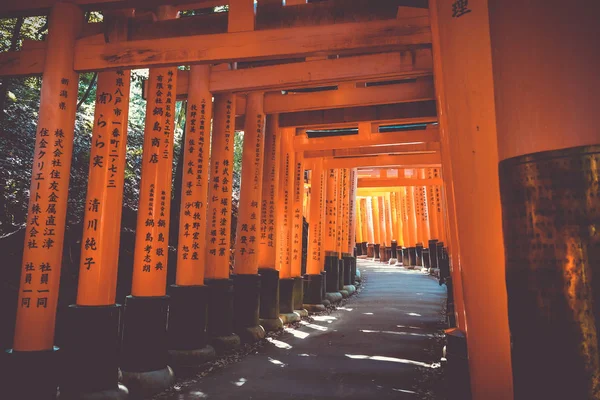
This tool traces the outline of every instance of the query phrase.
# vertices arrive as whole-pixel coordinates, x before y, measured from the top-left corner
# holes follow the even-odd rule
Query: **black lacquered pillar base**
[[[8,350],[1,355],[0,364],[2,391],[2,398],[20,400],[30,400],[34,399],[47,400],[55,400],[57,396],[57,390],[59,383],[59,374],[61,363],[59,359],[60,355],[58,347],[54,347],[52,350],[42,351],[20,351]]]
[[[310,312],[316,312],[325,311],[325,307],[323,304],[323,297],[322,293],[323,289],[323,281],[324,275],[320,274],[310,275],[312,274],[308,274],[304,276],[304,290],[303,307]]]
[[[379,244],[374,244],[374,256],[373,254],[374,259],[380,259],[381,257],[380,251],[381,245]]]
[[[354,285],[357,279],[357,258],[355,257],[352,258],[351,277],[351,281]]]
[[[346,290],[345,289],[344,285],[345,265],[342,254],[342,258],[338,260],[338,291],[342,296],[344,298],[348,298],[350,293]]]
[[[389,261],[389,257],[391,253],[391,249],[382,245],[380,248],[379,252],[380,254],[380,262],[385,263],[386,263]]]
[[[397,250],[398,248],[397,241],[392,241],[391,244],[391,257],[394,261],[395,262],[398,258]]]
[[[438,264],[437,247],[438,239],[433,239],[435,240],[429,240],[428,244],[430,261],[430,267],[435,269],[439,268]]]
[[[65,342],[61,350],[62,367],[60,383],[60,399],[67,399],[107,398],[124,399],[128,397],[128,390],[123,385],[119,385],[119,354],[121,305],[116,304],[105,306],[82,306],[72,305],[67,309],[66,324],[69,328],[66,332]]]
[[[409,261],[408,265],[410,268],[414,268],[417,264],[417,260],[416,247],[409,247],[408,250],[408,255]]]
[[[448,399],[471,399],[470,377],[466,339],[464,333],[455,328],[445,330],[447,343],[446,348],[446,354],[447,364],[445,369],[448,383]]]
[[[294,312],[299,314],[302,318],[308,315],[307,310],[305,310],[303,306],[304,288],[304,281],[303,277],[294,277],[293,296],[293,306]]]
[[[326,289],[326,293],[331,293],[339,291],[339,267],[337,253],[334,255],[325,255],[325,267],[326,279],[325,283]]]
[[[294,312],[294,278],[287,278],[283,279],[280,279],[279,283],[280,287],[280,302],[279,300],[280,317],[284,323],[291,323],[296,322],[300,320],[300,316]]]
[[[361,244],[362,252],[362,256],[367,255],[368,258],[368,243],[366,242],[362,242]]]
[[[259,323],[261,283],[261,277],[257,274],[238,274],[233,276],[234,290],[234,298],[233,302],[234,310],[234,331],[244,343],[253,343],[265,337],[265,330]]]
[[[416,246],[415,252],[416,256],[416,266],[418,267],[423,266],[423,246],[421,243],[417,243]]]
[[[429,269],[430,267],[430,258],[429,249],[427,248],[423,248],[422,253],[422,255],[423,267]]]
[[[355,258],[351,256],[351,255],[347,253],[343,253],[343,258],[342,258],[344,265],[344,286],[353,284],[352,275],[352,260]]]
[[[366,255],[367,253],[367,258],[375,258],[375,250],[374,244],[370,243],[367,246],[367,250]]]
[[[180,367],[195,367],[203,364],[215,357],[215,349],[209,345],[206,331],[208,306],[208,287],[203,285],[193,286],[186,286],[170,285],[169,290],[170,299],[168,332],[169,352],[169,362],[176,370]]]
[[[331,304],[329,300],[326,299],[327,287],[327,274],[326,270],[321,272],[322,277],[321,284],[321,293],[322,303],[324,306],[328,306]]]
[[[280,294],[279,287],[279,271],[271,268],[260,268],[258,271],[261,278],[260,307],[259,318],[260,325],[268,332],[282,329],[283,324],[280,318],[279,303]]]
[[[409,255],[409,251],[407,247],[403,247],[401,251],[402,257],[402,263],[403,267],[408,267],[410,264]]]
[[[127,296],[123,314],[124,321],[123,325],[121,351],[121,368],[123,376],[123,382],[133,396],[145,398],[168,388],[174,381],[173,370],[167,365],[168,355],[167,322],[170,296],[150,297],[143,297]]]
[[[230,279],[205,279],[205,283],[208,287],[208,305],[207,332],[210,343],[218,353],[226,352],[238,348],[241,342],[238,335],[234,333],[233,318],[234,318],[233,299],[233,281]]]
[[[356,243],[355,248],[355,254],[358,256],[362,255],[362,247],[361,243]]]

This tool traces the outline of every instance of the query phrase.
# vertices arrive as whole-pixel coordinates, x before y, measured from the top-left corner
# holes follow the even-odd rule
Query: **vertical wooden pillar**
[[[407,186],[406,189],[407,194],[406,197],[406,209],[408,225],[409,230],[409,234],[411,241],[408,247],[415,247],[419,239],[417,232],[417,216],[415,208],[415,186]]]
[[[97,91],[90,163],[82,245],[77,301],[78,306],[107,306],[115,303],[117,277],[124,175],[127,137],[127,128],[129,101],[130,71],[121,71],[103,72],[98,75]]]
[[[375,258],[375,242],[376,238],[375,233],[375,221],[376,219],[374,213],[373,197],[369,196],[366,199],[366,209],[367,231],[368,240],[367,251],[367,256]]]
[[[209,150],[213,104],[209,88],[210,70],[208,66],[195,65],[190,68],[188,83],[188,99],[184,143],[183,170],[178,238],[176,284],[169,287],[170,302],[169,315],[169,346],[172,363],[189,365],[193,363],[200,365],[214,355],[214,349],[207,345],[206,324],[207,320],[208,288],[204,283],[206,248],[206,233],[208,188]]]
[[[304,305],[309,311],[324,310],[322,293],[323,281],[322,269],[324,264],[324,243],[326,187],[326,179],[325,175],[327,172],[323,167],[323,159],[317,158],[313,163],[311,173],[311,194],[310,211],[309,230],[307,256],[307,273],[306,277],[307,281],[304,296]]]
[[[159,390],[170,385],[173,379],[173,372],[167,364],[168,339],[167,334],[169,298],[166,294],[169,228],[172,182],[174,120],[176,100],[177,74],[178,69],[175,67],[151,68],[149,74],[144,135],[140,196],[137,219],[131,295],[126,298],[122,339],[122,361],[123,383],[146,394],[145,390]],[[169,6],[159,8],[157,12],[159,19],[174,19],[178,14],[177,10]],[[149,386],[146,380],[149,373],[161,377],[161,384],[157,387]]]
[[[381,261],[387,261],[385,250],[389,245],[388,237],[387,220],[387,212],[385,199],[385,195],[380,195],[382,196],[378,196],[379,225],[380,233],[380,244],[379,257]]]
[[[428,207],[428,214],[430,226],[430,239],[435,239],[440,240],[439,229],[438,214],[436,209],[435,190],[435,185],[430,185],[426,187],[426,195]],[[433,180],[434,176],[433,168],[426,168],[426,177]]]
[[[409,247],[411,242],[411,238],[409,228],[407,206],[407,191],[406,187],[400,187],[400,203],[402,223],[403,237],[403,247]]]
[[[349,226],[348,233],[348,253],[353,254],[357,239],[357,234],[361,229],[361,227],[357,217],[359,216],[357,193],[358,175],[356,168],[350,169],[349,184],[349,191],[348,195],[349,199],[348,214],[349,221],[348,222]],[[362,242],[362,239],[357,242]]]
[[[419,194],[419,200],[421,204],[422,225],[423,229],[423,243],[426,248],[427,246],[428,240],[431,239],[430,225],[429,212],[429,206],[427,196],[427,186],[418,186]],[[419,169],[418,178],[424,180],[426,177],[426,172],[424,168]]]
[[[371,212],[368,208],[367,202],[368,203],[370,198],[360,198],[361,206],[361,222],[362,238],[363,242],[368,243],[374,243],[370,239],[370,233],[373,230],[369,228],[369,216]]]
[[[11,388],[6,388],[13,398],[42,398],[56,395],[57,379],[54,355],[55,350],[54,343],[55,319],[58,297],[62,258],[76,107],[78,91],[78,74],[73,71],[74,44],[83,24],[82,12],[77,5],[58,2],[52,9],[49,19],[49,32],[46,44],[48,52],[45,61],[33,162],[24,250],[22,264],[13,347],[9,352],[11,356],[10,374]]]
[[[356,201],[355,219],[356,229],[356,243],[359,244],[363,242],[363,224],[365,223],[362,219],[363,199],[361,198],[357,198]],[[361,255],[360,252],[359,255]]]
[[[335,169],[328,169],[327,172],[326,195],[326,212],[325,245],[325,251],[327,252],[336,253],[337,215],[338,187],[338,180],[339,170]]]
[[[291,274],[294,279],[294,288],[293,292],[294,310],[298,310],[301,316],[308,315],[303,306],[304,290],[304,284],[302,274],[302,265],[303,251],[302,247],[303,237],[303,214],[304,192],[304,151],[296,151],[293,155],[294,162],[293,167],[292,217],[291,228],[291,238],[292,242],[291,259]],[[295,129],[291,129],[289,133],[292,138],[295,134]]]
[[[238,209],[238,219],[236,237],[237,238],[235,255],[234,272],[238,274],[256,275],[258,271],[258,237],[260,226],[260,207],[262,191],[264,140],[265,117],[263,111],[263,103],[264,95],[260,93],[252,93],[248,95],[246,107],[246,120],[244,130],[244,141],[242,161],[243,166],[240,199]]]
[[[207,225],[207,249],[205,261],[206,283],[209,287],[209,298],[207,331],[211,339],[211,343],[218,351],[234,347],[240,344],[240,338],[234,333],[233,314],[233,283],[230,279],[231,219],[231,203],[233,170],[235,108],[235,95],[229,93],[214,95],[214,108],[213,131],[211,149]]]
[[[279,165],[280,173],[279,177],[278,202],[277,202],[280,219],[277,224],[277,255],[280,271],[280,315],[284,323],[299,321],[299,315],[294,313],[294,298],[293,293],[294,283],[294,279],[292,275],[292,233],[293,211],[294,164],[293,135],[296,129],[281,129],[281,145],[280,150],[281,156]]]
[[[258,246],[258,252],[259,274],[261,275],[260,322],[266,331],[274,331],[282,328],[282,322],[279,316],[279,271],[277,267],[277,243],[276,228],[279,218],[277,211],[277,205],[280,167],[279,167],[281,140],[279,129],[278,115],[269,114],[266,118],[266,125],[262,182],[262,190],[260,208],[260,234]]]
[[[446,229],[447,217],[445,217],[445,213],[443,207],[443,195],[442,186],[438,185],[432,186],[432,198],[433,198],[431,211],[436,214],[437,225],[438,233],[438,240],[446,243]],[[432,174],[432,179],[441,178],[441,172],[439,168],[431,168]]]
[[[600,134],[595,116],[600,99],[600,84],[597,71],[600,64],[600,50],[596,43],[600,33],[596,12],[592,12],[591,2],[572,2],[561,10],[559,1],[543,2],[539,0],[516,5],[489,0],[489,11],[501,194],[506,262],[506,277],[515,399],[538,398],[600,398],[599,326],[600,232]],[[557,74],[565,74],[563,79],[556,80]],[[510,61],[520,64],[517,69]]]
[[[378,245],[382,243],[381,236],[380,223],[380,218],[379,213],[380,215],[379,200],[377,196],[371,196],[372,217],[373,223],[373,243]]]
[[[276,228],[278,217],[276,204],[278,195],[279,179],[280,168],[279,168],[281,137],[279,130],[278,115],[267,115],[266,124],[266,131],[264,157],[262,194],[261,199],[261,226],[259,246],[259,264],[260,268],[266,268],[278,270],[276,253],[277,245]]]
[[[264,93],[254,92],[247,95],[242,162],[242,175],[236,234],[235,256],[233,281],[234,285],[234,330],[244,342],[253,342],[264,337],[265,331],[259,324],[261,278],[258,274],[258,239],[260,227],[260,209],[262,190],[265,119],[263,109]]]
[[[453,0],[438,0],[429,2],[432,19],[434,63],[435,74],[443,79],[436,84],[437,97],[445,96],[439,102],[440,123],[449,140],[442,137],[442,152],[448,152],[452,163],[451,176],[454,191],[460,260],[459,268],[464,294],[466,318],[466,333],[473,399],[513,399],[509,327],[504,265],[505,260],[498,175],[498,149],[492,67],[489,18],[491,14],[486,0],[474,0],[452,10]],[[483,262],[486,266],[485,270],[480,268]]]

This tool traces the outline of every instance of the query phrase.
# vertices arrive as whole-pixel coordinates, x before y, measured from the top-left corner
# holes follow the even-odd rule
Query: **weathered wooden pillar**
[[[267,115],[266,122],[261,202],[260,215],[260,237],[258,245],[258,253],[259,273],[261,277],[260,316],[260,323],[266,331],[274,331],[282,328],[282,322],[279,316],[279,271],[277,267],[277,246],[276,227],[279,219],[276,202],[278,197],[280,148],[281,138],[279,130],[278,115]]]
[[[293,294],[294,280],[291,272],[292,231],[293,207],[292,202],[294,179],[293,175],[294,163],[293,139],[292,134],[294,130],[286,129],[282,129],[281,134],[279,172],[279,182],[277,204],[277,212],[280,217],[276,227],[277,235],[277,257],[280,270],[280,299],[279,303],[280,311],[280,316],[284,323],[299,321],[299,315],[294,313]]]
[[[427,195],[427,186],[418,186],[419,194],[419,200],[421,204],[422,225],[423,229],[423,244],[427,245],[428,240],[431,239],[430,223],[429,212],[429,207]],[[418,178],[423,180],[426,179],[426,172],[424,168],[419,169]]]
[[[67,378],[61,384],[61,395],[80,395],[103,391],[125,391],[118,386],[118,366],[119,326],[121,306],[115,303],[117,281],[124,175],[126,151],[130,80],[130,70],[124,71],[101,72],[98,76],[93,133],[81,253],[77,302],[69,308],[68,323],[74,329],[69,329],[63,350],[67,361]],[[88,363],[89,359],[94,359],[95,363]]]
[[[303,316],[308,316],[307,312],[303,307],[303,296],[302,257],[303,212],[304,190],[304,151],[295,151],[294,155],[293,178],[292,209],[291,236],[292,243],[291,262],[291,274],[294,280],[294,289],[293,291],[294,311]],[[295,130],[291,130],[290,135],[295,135]]]
[[[587,2],[574,2],[561,9],[558,1],[544,2],[536,1],[515,5],[489,0],[489,11],[494,89],[506,264],[506,277],[515,399],[540,398],[600,398],[599,326],[600,270],[600,136],[595,115],[600,99],[600,83],[597,71],[600,64],[600,50],[596,43],[600,33],[597,17]]]
[[[438,214],[436,209],[435,192],[435,185],[426,186],[426,196],[428,208],[428,212],[430,231],[430,240],[435,239],[440,241],[439,233],[439,229]],[[434,179],[434,175],[433,168],[427,168],[425,172],[426,178],[430,179]]]
[[[304,307],[311,312],[324,311],[322,287],[324,275],[321,273],[324,259],[325,200],[326,190],[326,180],[325,176],[326,172],[323,167],[323,161],[320,157],[313,161],[311,173],[311,195],[308,246],[307,253],[307,273],[305,276],[306,281],[304,295]]]
[[[372,219],[373,229],[373,234],[374,252],[373,256],[374,260],[380,258],[380,253],[379,253],[381,242],[380,220],[379,199],[375,196],[371,196]]]
[[[142,173],[137,221],[131,296],[126,297],[122,338],[122,360],[123,382],[133,391],[141,395],[147,395],[164,389],[170,385],[173,379],[173,372],[167,364],[168,344],[167,334],[169,301],[166,291],[170,206],[171,202],[174,120],[176,96],[177,67],[165,67],[150,69],[149,75],[143,150]],[[159,9],[160,19],[174,19],[177,15],[177,10],[166,6]]]
[[[361,199],[362,203],[361,210],[361,219],[363,222],[362,230],[363,240],[362,248],[363,246],[363,255],[368,256],[369,252],[371,252],[371,258],[373,251],[373,242],[371,241],[373,233],[372,224],[372,212],[370,208],[370,197],[366,197]]]
[[[207,331],[215,350],[220,351],[237,347],[240,343],[240,337],[234,333],[233,318],[233,283],[230,277],[231,219],[231,199],[232,191],[234,139],[235,101],[235,95],[227,93],[214,95],[214,109],[213,130],[211,150],[207,224],[207,250],[205,260],[205,269],[206,273],[205,282],[209,287],[208,316]]]
[[[452,279],[456,295],[459,291],[456,282],[461,279],[466,317],[466,344],[468,355],[455,356],[453,361],[448,356],[448,367],[455,361],[458,365],[468,360],[473,399],[513,399],[513,393],[507,299],[505,280],[505,262],[498,174],[498,144],[495,109],[492,69],[489,17],[494,13],[487,9],[487,0],[475,0],[453,6],[453,0],[434,0],[429,3],[432,21],[434,68],[436,79],[436,96],[438,100],[442,153],[448,153],[451,161],[451,171],[444,169],[444,177],[448,173],[453,186],[453,193],[448,193],[449,203],[454,200],[457,225],[457,238],[451,244],[459,249],[458,264],[454,264]],[[464,334],[450,333],[452,342],[460,341]],[[521,11],[515,12],[511,5],[512,16],[520,19]],[[513,77],[505,77],[509,85],[514,85]],[[448,346],[450,353],[456,355],[456,349]],[[519,33],[524,38],[530,34]],[[526,93],[536,93],[533,88]],[[520,283],[526,282],[521,275]],[[497,11],[504,13],[501,6]],[[528,97],[523,91],[524,100]],[[458,348],[464,348],[463,342]],[[530,28],[538,23],[530,24]]]
[[[326,213],[325,242],[325,259],[324,265],[327,299],[331,302],[340,301],[341,295],[337,295],[339,283],[339,257],[337,237],[338,235],[338,224],[340,177],[341,171],[338,169],[327,169]]]
[[[363,242],[363,226],[366,222],[362,220],[363,206],[364,208],[363,202],[364,198],[357,198],[356,201],[355,217],[356,233],[356,255],[361,257],[362,253],[362,247],[361,243]]]
[[[212,113],[212,95],[209,90],[210,67],[197,65],[190,68],[188,83],[188,101],[187,105],[183,163],[184,167],[182,180],[176,278],[176,283],[169,287],[170,302],[169,313],[169,354],[172,365],[182,367],[202,364],[214,356],[215,351],[208,343],[206,331],[208,299],[208,287],[204,285],[206,246],[206,234],[208,185],[209,153]]]
[[[258,249],[260,225],[260,209],[262,190],[265,118],[263,109],[264,93],[254,92],[247,95],[244,131],[244,136],[242,160],[243,165],[237,222],[233,284],[234,284],[234,330],[243,342],[254,342],[265,337],[265,330],[259,323],[260,299],[260,282],[261,278],[258,272],[259,263],[258,256]]]
[[[346,202],[347,190],[348,169],[343,168],[339,170],[338,183],[337,209],[336,238],[336,248],[338,256],[338,290],[345,299],[350,294],[344,290],[344,286],[345,266],[344,262],[346,238],[346,224],[347,220],[346,216],[347,200]]]
[[[83,24],[82,12],[77,5],[58,2],[52,9],[49,19],[49,32],[46,42],[47,53],[45,61],[33,161],[30,195],[13,346],[8,352],[8,366],[2,369],[8,374],[6,389],[10,398],[52,398],[56,396],[58,381],[58,362],[54,345],[55,320],[59,290],[60,273],[62,258],[76,107],[78,91],[78,74],[73,71],[74,44]]]
[[[366,212],[365,219],[367,222],[367,237],[368,241],[367,250],[367,257],[370,258],[372,257],[375,258],[375,230],[373,214],[373,199],[370,195],[365,199],[366,203],[365,212]]]
[[[386,248],[389,247],[388,229],[387,222],[387,210],[385,198],[385,195],[379,195],[378,198],[379,222],[380,234],[380,248],[379,253],[381,262],[387,262]]]
[[[407,186],[406,188],[407,194],[406,199],[407,199],[406,203],[407,205],[406,210],[409,229],[409,233],[411,240],[408,251],[409,255],[409,266],[416,266],[416,246],[419,242],[418,229],[418,221],[416,208],[415,193],[415,186]]]
[[[355,251],[357,243],[356,236],[360,230],[360,226],[357,226],[358,209],[357,189],[358,183],[358,172],[356,167],[349,170],[348,206],[347,215],[348,221],[347,244],[347,250],[350,270],[346,271],[345,280],[345,285],[353,285],[355,281],[357,264],[356,261],[357,252]],[[356,290],[354,286],[348,290],[352,291],[352,289]]]

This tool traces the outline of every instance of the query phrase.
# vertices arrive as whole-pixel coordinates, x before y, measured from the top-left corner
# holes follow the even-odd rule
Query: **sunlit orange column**
[[[381,236],[381,231],[380,206],[378,197],[372,195],[371,199],[372,213],[374,240],[374,253],[373,258],[380,258],[380,250],[383,238]]]
[[[311,169],[311,192],[310,213],[307,256],[307,267],[306,284],[304,296],[304,305],[309,311],[324,310],[325,308],[322,303],[323,299],[323,274],[321,273],[324,265],[324,245],[326,186],[326,171],[323,167],[323,158],[317,158],[312,162]]]
[[[267,115],[266,124],[266,131],[264,155],[263,178],[261,202],[261,218],[260,239],[258,248],[259,264],[260,269],[266,268],[278,270],[277,261],[277,246],[276,227],[278,219],[277,206],[280,167],[279,167],[281,140],[277,115]]]
[[[389,247],[388,229],[387,224],[387,211],[385,199],[385,195],[379,195],[378,198],[379,222],[381,244],[380,245],[380,260],[387,261],[386,248]]]
[[[462,280],[466,318],[465,324],[472,393],[475,400],[513,399],[511,355],[511,343],[508,320],[505,265],[505,252],[502,234],[502,221],[498,175],[498,136],[496,132],[495,98],[493,76],[497,69],[492,63],[489,17],[497,12],[507,12],[501,5],[495,10],[489,10],[486,0],[473,0],[451,12],[454,1],[446,0],[429,1],[432,23],[434,66],[436,81],[442,152],[449,152],[453,193],[448,194],[450,201],[455,199],[455,214],[459,241],[452,240],[452,246],[458,245],[460,252],[456,271],[452,275],[455,293],[459,293],[455,277]],[[531,16],[527,16],[528,26],[527,30],[505,31],[502,35],[514,34],[522,38],[541,36],[530,32],[540,21],[532,22]],[[540,47],[512,50],[514,42],[510,50],[516,54],[524,54],[534,48],[538,58]],[[522,19],[526,15],[511,6],[512,18]],[[522,90],[523,101],[529,103],[527,93],[536,93],[537,89],[534,85],[531,90]],[[513,85],[517,83],[511,75],[503,77]],[[530,6],[539,12],[543,6],[538,3]],[[522,64],[512,56],[513,66]],[[535,108],[536,117],[545,106]],[[480,267],[482,262],[487,263],[484,272]],[[546,79],[543,84],[551,86],[551,80]],[[547,121],[548,127],[553,124],[546,119],[535,119]],[[564,54],[559,51],[550,54]],[[444,177],[450,171],[444,170]]]
[[[409,247],[414,247],[419,240],[418,236],[417,225],[417,218],[415,196],[415,186],[407,186],[406,189],[407,194],[406,197],[406,209],[408,225],[409,232],[409,236],[411,240]]]
[[[421,205],[421,210],[423,233],[423,243],[425,247],[427,247],[427,243],[431,236],[429,214],[429,208],[427,194],[427,190],[426,186],[418,186],[419,194],[419,198]],[[418,174],[418,178],[424,180],[426,177],[426,172],[424,168],[420,168]]]
[[[442,186],[438,185],[434,185],[432,188],[432,203],[430,209],[430,213],[435,213],[437,225],[438,240],[444,242],[446,241],[446,237],[445,233],[446,229],[445,226],[447,222],[445,216],[443,205],[443,195]],[[432,178],[437,179],[441,178],[440,168],[431,168]]]
[[[204,280],[206,245],[206,227],[208,187],[209,151],[212,114],[212,95],[209,90],[210,70],[208,66],[190,66],[187,91],[188,95],[183,154],[183,167],[177,258],[176,284],[169,287],[170,302],[169,315],[169,346],[172,363],[185,362],[189,364],[192,359],[197,364],[201,364],[209,357],[214,355],[214,350],[207,345],[206,327],[208,299],[208,287],[204,285]],[[191,354],[203,356],[190,357]]]
[[[337,218],[338,196],[339,187],[338,182],[339,170],[335,169],[327,169],[326,198],[326,204],[325,237],[324,248],[326,252],[333,253],[337,253],[337,244],[336,240],[337,228]]]
[[[366,199],[366,205],[365,209],[366,213],[367,229],[367,234],[366,236],[368,241],[367,248],[367,257],[375,257],[375,230],[373,203],[373,198],[369,195]]]
[[[280,279],[288,279],[292,277],[291,272],[291,225],[293,213],[292,212],[293,174],[293,138],[289,135],[289,131],[282,129],[281,132],[280,153],[279,168],[279,180],[277,202],[277,213],[280,218],[276,225],[277,239],[277,260],[280,271]]]
[[[258,256],[258,249],[260,226],[260,209],[262,190],[265,118],[263,110],[264,94],[259,92],[255,92],[247,94],[245,116],[241,186],[237,220],[233,283],[234,291],[234,330],[244,342],[253,342],[264,337],[265,331],[259,324],[261,278],[258,274],[259,263]]]
[[[364,222],[362,220],[362,210],[363,206],[362,202],[363,198],[357,198],[356,201],[355,219],[356,229],[356,240],[357,244],[359,244],[363,242],[363,226]]]
[[[294,312],[294,298],[293,294],[294,282],[294,278],[292,275],[292,235],[293,211],[294,167],[293,135],[296,129],[281,129],[281,141],[279,171],[280,169],[277,205],[277,212],[280,218],[276,226],[277,236],[277,255],[280,271],[280,299],[279,303],[280,311],[280,315],[284,323],[299,321],[299,315]]]
[[[278,120],[278,115],[269,114],[266,118],[261,200],[260,207],[260,233],[258,245],[258,271],[261,277],[260,316],[260,323],[266,331],[274,331],[282,328],[282,322],[279,315],[279,279],[280,275],[277,260],[277,244],[276,227],[280,217],[277,212],[277,206],[280,166],[281,137]]]
[[[57,376],[51,372],[55,369],[53,353],[56,308],[58,299],[71,161],[78,90],[78,74],[73,71],[74,43],[82,28],[83,18],[81,10],[73,4],[57,3],[52,9],[49,19],[49,32],[46,41],[47,54],[45,61],[31,177],[30,195],[15,326],[13,348],[10,352],[15,365],[10,367],[10,378],[14,379],[13,386],[18,387],[18,398],[42,398],[56,395]],[[33,360],[20,367],[19,357],[24,354],[37,356],[37,351],[44,360]]]
[[[212,116],[212,95],[208,88],[210,71],[209,66],[190,66],[188,85],[188,97],[184,146],[184,169],[181,198],[176,283],[181,286],[191,286],[204,285],[204,280],[206,244],[206,207],[208,195],[208,181],[210,132]]]
[[[369,198],[364,197],[360,199],[361,208],[360,206],[361,214],[361,222],[362,238],[363,242],[368,243],[374,243],[370,239],[370,233],[373,230],[369,228],[369,214],[370,216],[372,211],[368,210],[368,206]]]
[[[357,196],[358,173],[356,168],[352,168],[349,175],[348,212],[348,253],[353,254],[356,245],[358,232],[360,232],[361,228],[358,218],[360,214]],[[359,243],[363,241],[360,239]]]
[[[303,307],[304,287],[302,273],[302,256],[303,222],[304,184],[304,151],[295,151],[293,157],[294,162],[293,167],[292,217],[291,226],[291,239],[292,243],[291,258],[291,274],[294,279],[293,300],[294,310],[299,310],[302,317],[307,314]],[[292,138],[295,134],[295,129],[291,129],[289,133]]]
[[[205,282],[209,287],[207,332],[211,338],[211,343],[219,350],[235,347],[239,344],[240,338],[234,333],[233,318],[233,283],[230,279],[231,239],[231,211],[233,170],[234,132],[236,109],[235,95],[228,93],[214,95],[214,110],[210,165],[207,217],[207,250],[205,256]]]
[[[120,237],[120,233],[127,134],[127,128],[129,101],[130,71],[101,72],[98,76],[94,126],[93,130],[85,214],[77,298],[77,304],[83,306],[102,306],[115,304]]]
[[[436,210],[435,193],[435,185],[430,185],[426,187],[426,195],[428,208],[428,212],[430,231],[430,240],[440,240],[439,236],[438,219],[438,215]],[[425,172],[427,179],[433,179],[434,177],[433,168],[427,168]]]
[[[407,206],[407,191],[406,187],[400,187],[400,204],[402,224],[403,236],[403,247],[409,247],[411,242],[411,237],[409,231],[408,217]]]
[[[168,386],[173,378],[173,372],[166,363],[168,346],[166,335],[168,319],[169,298],[166,294],[172,177],[174,132],[177,78],[178,67],[150,68],[148,83],[139,204],[137,218],[131,295],[126,298],[122,339],[122,363],[123,381],[126,386],[137,387],[146,385],[146,373],[161,376],[161,385]],[[157,11],[160,19],[174,19],[179,13],[171,7],[162,7]],[[139,340],[142,335],[146,340]]]
[[[262,190],[264,141],[265,117],[263,111],[264,94],[260,93],[250,93],[247,97],[242,161],[243,165],[236,237],[234,272],[238,275],[256,275],[258,271],[258,238],[260,227],[260,209]]]

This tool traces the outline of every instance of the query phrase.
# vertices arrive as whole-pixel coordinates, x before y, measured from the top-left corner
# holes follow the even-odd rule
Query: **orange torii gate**
[[[404,176],[382,178],[356,190],[369,251],[386,243],[380,232],[381,221],[399,239],[399,223],[381,212],[400,207],[403,247],[408,249],[409,264],[417,265],[417,246],[435,238],[444,242],[445,281],[452,296],[453,342],[468,350],[472,395],[475,400],[545,397],[597,398],[598,364],[590,355],[598,353],[593,327],[597,322],[593,303],[597,234],[598,136],[589,120],[599,92],[596,76],[597,46],[577,47],[598,34],[597,24],[585,7],[542,7],[541,3],[507,5],[496,0],[461,2],[430,0],[428,9],[399,7],[403,1],[304,2],[290,1],[270,7],[248,0],[209,0],[153,1],[145,7],[157,7],[151,19],[134,17],[140,0],[25,0],[1,5],[0,16],[50,14],[48,36],[44,42],[25,42],[20,51],[0,53],[0,76],[43,75],[13,349],[7,354],[11,398],[46,398],[55,396],[61,372],[61,396],[77,396],[101,391],[123,393],[118,380],[119,366],[131,391],[143,396],[169,384],[173,376],[169,364],[206,347],[207,337],[221,349],[237,345],[241,333],[269,324],[279,328],[279,278],[297,288],[296,198],[287,200],[287,223],[277,221],[278,193],[295,192],[297,160],[300,153],[312,173],[305,303],[312,311],[323,308],[325,252],[344,253],[346,201],[350,220],[351,199],[335,198],[344,214],[336,214],[332,228],[343,236],[333,249],[325,246],[323,226],[327,170],[395,168],[419,169],[428,182],[394,184],[415,179]],[[64,345],[65,363],[57,363],[54,336],[64,235],[78,72],[99,71],[97,107],[95,116],[77,301],[66,318],[75,328]],[[120,307],[115,304],[116,260],[127,114],[127,70],[150,67],[142,175],[131,293],[125,302],[123,331],[119,332]],[[247,222],[260,204],[260,242],[253,247],[239,225],[234,257],[235,283],[230,280],[232,139],[235,128],[255,132],[267,113],[264,162],[253,144],[254,165],[247,168],[246,183],[258,178],[262,189],[245,185],[242,221]],[[194,154],[197,186],[182,195],[182,217],[175,286],[167,288],[168,241],[174,106],[177,98],[189,101],[185,148]],[[226,3],[230,6],[226,15],[199,15],[175,21],[176,13],[189,7],[210,7]],[[277,157],[281,128],[289,128],[288,170],[282,180]],[[191,123],[205,101],[205,123],[213,119],[210,165],[207,152],[209,131],[193,131]],[[309,138],[306,130],[333,127],[355,130],[345,137]],[[83,11],[116,10],[100,24],[83,23]],[[567,313],[554,313],[550,322],[538,299],[544,304],[566,304]],[[429,124],[423,131],[385,132],[397,124]],[[296,89],[315,88],[341,85],[330,91],[290,94]],[[526,198],[524,182],[532,182],[544,191]],[[544,349],[560,342],[559,365]],[[198,337],[187,337],[180,329],[189,318]],[[546,219],[530,228],[519,216],[528,215]],[[556,210],[579,210],[574,222]],[[567,67],[578,71],[567,80],[557,81]],[[548,291],[548,287],[575,287],[580,296],[564,290]],[[114,345],[120,340],[122,359],[117,359]],[[332,59],[305,60],[319,54]],[[189,71],[179,72],[179,65],[192,65]],[[214,118],[208,103],[214,95]],[[522,286],[524,270],[530,286]],[[557,249],[551,258],[543,249]],[[553,259],[552,266],[535,261]]]

